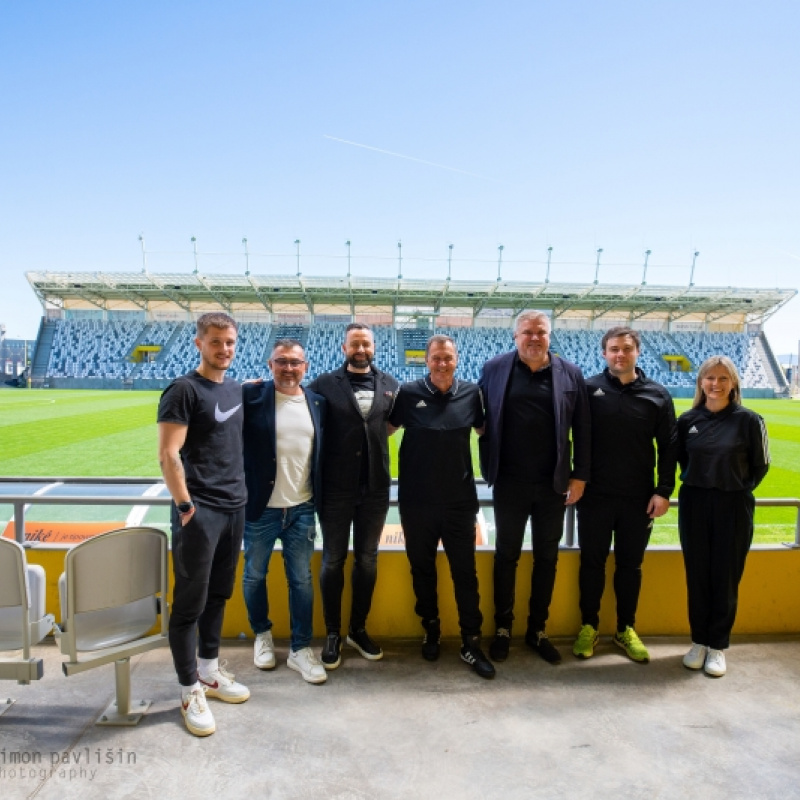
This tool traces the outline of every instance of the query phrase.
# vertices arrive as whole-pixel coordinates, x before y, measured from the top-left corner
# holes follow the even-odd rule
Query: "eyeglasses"
[[[271,360],[273,364],[279,367],[284,367],[299,368],[306,364],[306,361],[297,359],[276,358]]]
[[[513,335],[528,338],[545,338],[551,335],[546,331],[518,331]]]

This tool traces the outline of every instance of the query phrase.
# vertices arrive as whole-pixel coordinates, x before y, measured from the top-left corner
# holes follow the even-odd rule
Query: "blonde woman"
[[[726,673],[725,651],[728,647],[737,607],[738,589],[753,536],[754,501],[753,492],[769,469],[768,438],[763,418],[741,405],[740,381],[735,365],[727,356],[710,357],[700,366],[692,408],[680,416],[678,423],[679,456],[682,484],[679,495],[679,530],[687,580],[689,619],[693,645],[683,659],[684,667],[696,670],[704,669],[709,676],[720,677]]]

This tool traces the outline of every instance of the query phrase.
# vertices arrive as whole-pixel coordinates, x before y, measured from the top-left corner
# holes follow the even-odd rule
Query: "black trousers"
[[[679,494],[679,530],[687,580],[688,610],[692,641],[716,649],[728,648],[738,603],[738,587],[744,571],[746,557],[753,539],[755,501],[751,492],[743,491],[727,492],[715,489],[703,489],[683,484]]]
[[[499,478],[493,490],[493,500],[496,529],[496,545],[494,563],[494,599],[496,628],[510,628],[514,617],[516,571],[528,518],[531,520],[532,534],[533,565],[529,605],[528,632],[544,631],[555,581],[559,544],[562,537],[565,511],[565,497],[555,492],[550,483],[525,484]]]
[[[356,493],[326,493],[319,513],[323,543],[323,551],[320,584],[324,618],[327,631],[339,633],[341,626],[341,604],[344,585],[344,566],[347,558],[352,524],[353,538],[352,601],[349,628],[354,631],[365,628],[377,577],[377,563],[378,547],[389,505],[389,489],[371,493],[363,487]]]
[[[438,542],[442,542],[448,561],[453,582],[461,632],[462,636],[480,636],[483,617],[480,610],[475,555],[475,521],[478,508],[477,503],[471,501],[463,504],[420,505],[400,502],[399,507],[400,519],[404,534],[416,600],[415,611],[423,621],[435,619],[439,616],[438,604],[436,558]]]
[[[615,558],[614,586],[617,614],[617,629],[623,631],[627,626],[635,627],[635,619],[642,579],[641,567],[654,522],[647,514],[647,507],[652,494],[636,497],[595,494],[587,491],[577,505],[578,530],[581,553],[579,580],[582,623],[598,629],[600,605],[605,585],[605,569],[613,538]]]
[[[241,550],[245,515],[244,508],[230,512],[220,511],[201,505],[196,505],[194,514],[185,526],[181,526],[174,503],[172,509],[172,543],[174,586],[169,622],[169,642],[179,683],[184,686],[192,686],[197,680],[197,656],[208,659],[218,657],[225,606],[233,591],[236,569]]]

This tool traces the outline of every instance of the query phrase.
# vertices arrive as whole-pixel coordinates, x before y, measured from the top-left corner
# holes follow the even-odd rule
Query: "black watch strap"
[[[180,514],[186,514],[194,508],[194,504],[191,500],[186,502],[178,503],[176,506]]]

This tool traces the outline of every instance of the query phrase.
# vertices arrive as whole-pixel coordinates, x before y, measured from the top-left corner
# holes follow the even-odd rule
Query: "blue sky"
[[[551,280],[592,281],[597,247],[602,247],[601,282],[639,283],[645,250],[651,249],[647,283],[686,284],[694,251],[700,250],[694,282],[701,285],[797,287],[800,268],[800,170],[798,161],[800,49],[796,43],[800,6],[789,2],[562,2],[418,2],[148,2],[5,2],[0,11],[0,78],[3,102],[0,172],[0,318],[11,336],[35,336],[41,309],[24,277],[25,270],[140,270],[139,234],[144,234],[152,271],[192,271],[192,236],[196,236],[202,273],[243,270],[242,236],[247,236],[253,273],[294,272],[294,240],[300,238],[304,274],[331,274],[342,269],[349,238],[355,274],[396,275],[397,242],[402,239],[404,276],[444,276],[448,244],[453,243],[453,278],[495,277],[498,245],[503,244],[504,278],[542,280],[547,246],[554,246]],[[766,328],[778,352],[797,351],[800,301],[794,299]]]

